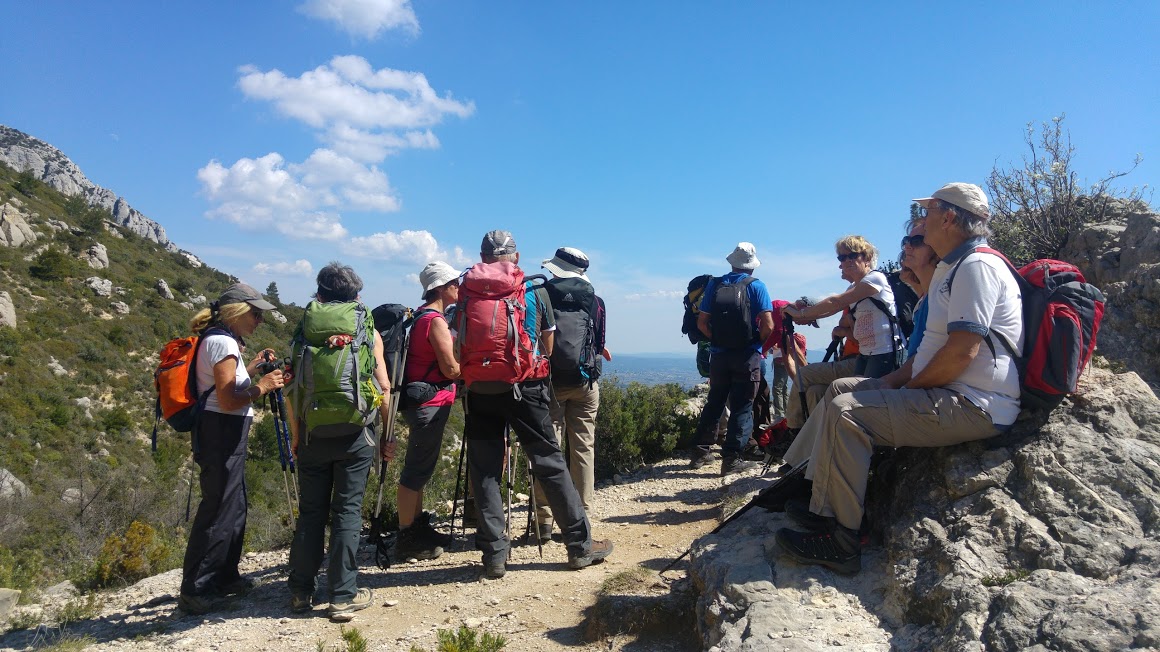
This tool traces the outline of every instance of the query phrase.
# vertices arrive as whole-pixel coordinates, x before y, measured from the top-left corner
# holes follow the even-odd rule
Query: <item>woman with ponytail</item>
[[[276,358],[273,349],[264,349],[247,364],[242,364],[243,338],[252,334],[264,320],[263,311],[276,309],[250,286],[241,283],[230,286],[209,309],[201,310],[190,322],[191,329],[201,336],[194,369],[197,391],[204,403],[197,425],[192,433],[194,457],[200,468],[199,479],[202,497],[192,526],[184,560],[179,606],[188,613],[201,614],[210,611],[216,597],[246,592],[251,583],[241,577],[238,569],[246,524],[247,508],[244,468],[254,404],[267,394],[283,386],[282,370],[278,369],[250,382],[261,362]]]

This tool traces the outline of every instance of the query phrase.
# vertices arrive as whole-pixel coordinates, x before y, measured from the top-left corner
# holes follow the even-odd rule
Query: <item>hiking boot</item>
[[[506,570],[506,562],[507,552],[492,556],[485,556],[483,560],[484,570],[484,576],[488,579],[499,579],[505,576]]]
[[[313,610],[312,596],[308,594],[292,593],[290,601],[290,609],[292,613],[305,613]]]
[[[759,462],[764,462],[766,458],[766,453],[757,443],[751,443],[743,448],[740,454],[740,458],[744,460]]]
[[[812,532],[826,533],[832,531],[836,523],[835,518],[819,515],[811,511],[808,503],[798,499],[790,499],[785,502],[784,507],[786,515],[798,525]]]
[[[737,457],[727,458],[722,460],[720,475],[723,477],[756,469],[759,465],[755,462],[744,460]]]
[[[418,524],[414,524],[410,527],[400,530],[397,536],[394,547],[395,556],[397,560],[415,559],[420,560],[430,560],[438,558],[444,551],[442,547],[438,545],[424,532],[420,530]]]
[[[610,555],[614,547],[613,543],[609,540],[592,540],[589,552],[585,555],[573,555],[570,551],[568,562],[568,567],[574,570],[578,570],[600,562]]]
[[[538,527],[538,538],[540,543],[550,543],[552,540],[553,525],[550,523],[541,523]]]
[[[246,595],[256,587],[257,583],[252,579],[244,577],[240,577],[235,580],[221,587],[221,593],[226,596],[231,596]]]
[[[801,476],[797,476],[775,482],[772,486],[759,494],[754,500],[754,504],[770,511],[779,512],[785,511],[786,502],[793,499],[810,500],[812,493],[812,481],[808,480]]]
[[[333,602],[328,606],[328,614],[331,619],[336,622],[348,622],[353,619],[354,612],[364,609],[372,605],[373,599],[373,595],[371,590],[366,588],[359,588],[354,598],[349,601],[337,603]]]
[[[715,457],[713,454],[706,449],[696,448],[693,452],[689,467],[692,469],[699,469],[714,461]]]
[[[214,600],[209,596],[181,593],[178,600],[178,608],[188,614],[195,615],[202,615],[208,613],[214,609]]]
[[[800,563],[822,565],[844,574],[852,574],[861,570],[860,558],[861,540],[858,533],[836,524],[832,532],[826,533],[799,532],[785,528],[779,530],[776,535],[776,540],[785,552]]]
[[[425,540],[430,542],[437,546],[445,548],[449,547],[453,540],[452,534],[445,534],[434,528],[431,524],[432,515],[428,511],[423,511],[415,520],[411,527],[418,527]]]

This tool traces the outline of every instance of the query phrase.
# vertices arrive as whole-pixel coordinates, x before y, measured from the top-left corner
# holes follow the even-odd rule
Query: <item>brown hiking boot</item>
[[[578,570],[600,562],[610,555],[614,547],[613,543],[609,540],[593,540],[591,544],[589,552],[585,555],[575,555],[569,553],[568,567],[574,570]]]

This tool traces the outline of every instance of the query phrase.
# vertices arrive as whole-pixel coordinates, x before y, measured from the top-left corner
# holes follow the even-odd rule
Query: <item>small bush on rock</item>
[[[124,536],[111,535],[106,538],[104,545],[97,559],[96,570],[96,580],[99,586],[109,586],[115,584],[130,584],[150,576],[154,570],[161,567],[170,555],[170,549],[164,542],[160,541],[154,528],[135,520],[129,527]]]
[[[685,393],[677,384],[647,385],[633,382],[623,387],[613,378],[601,383],[600,392],[600,406],[596,427],[596,477],[609,477],[618,472],[632,469],[643,463],[652,462],[668,457],[677,446],[678,442],[689,438],[695,428],[695,419],[679,412],[687,397]]]

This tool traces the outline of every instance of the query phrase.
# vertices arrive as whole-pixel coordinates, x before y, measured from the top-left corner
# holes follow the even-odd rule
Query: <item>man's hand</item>
[[[612,355],[606,347],[602,350],[601,354],[603,358],[607,361],[611,361],[612,359]]]
[[[395,456],[397,448],[397,440],[393,438],[388,442],[384,437],[380,441],[381,456],[384,461],[389,462],[393,460]]]

